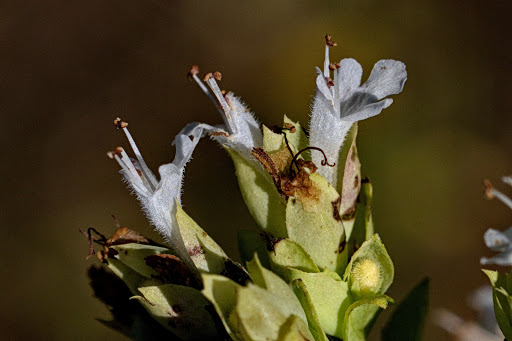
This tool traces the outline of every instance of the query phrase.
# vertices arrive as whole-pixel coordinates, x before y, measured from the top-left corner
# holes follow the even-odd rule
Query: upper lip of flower
[[[391,105],[394,100],[384,97],[401,92],[407,78],[406,66],[401,62],[388,59],[377,62],[374,67],[367,81],[361,86],[362,67],[356,60],[349,58],[341,60],[339,63],[331,64],[329,60],[329,48],[335,45],[327,34],[326,38],[324,72],[317,68],[318,75],[316,79],[317,91],[314,101],[310,124],[310,145],[321,148],[329,158],[339,165],[338,158],[341,147],[350,128],[354,122],[377,115],[385,108]],[[337,187],[337,168],[320,167],[319,171],[333,186]],[[313,156],[313,161],[317,164],[319,156]],[[341,163],[342,168],[345,163]]]

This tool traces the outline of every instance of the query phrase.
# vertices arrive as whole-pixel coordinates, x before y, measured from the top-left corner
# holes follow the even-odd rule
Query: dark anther
[[[327,45],[331,47],[333,47],[337,46],[337,43],[332,41],[331,39],[332,37],[328,34],[325,36],[326,44]]]
[[[290,165],[289,172],[291,174],[293,174],[293,170],[292,168],[295,163],[296,168],[299,170],[299,168],[296,161],[297,161],[298,156],[302,153],[307,150],[315,150],[319,151],[323,154],[324,158],[325,159],[321,161],[321,165],[323,166],[327,165],[328,166],[333,167],[337,164],[333,163],[332,165],[328,163],[328,160],[326,155],[323,150],[317,147],[310,147],[312,146],[304,148],[297,153],[293,158]]]

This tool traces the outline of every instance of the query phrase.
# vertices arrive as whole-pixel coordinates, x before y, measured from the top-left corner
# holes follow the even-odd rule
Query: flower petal
[[[262,146],[263,138],[259,122],[257,121],[249,110],[239,98],[235,97],[233,93],[228,93],[226,96],[226,100],[231,109],[229,113],[237,129],[237,134],[232,135],[230,143],[232,148],[239,151],[243,149],[250,154],[252,150],[252,148]]]
[[[339,92],[341,101],[351,95],[352,91],[356,89],[360,86],[361,82],[362,73],[363,71],[361,66],[355,59],[351,58],[347,58],[340,61],[340,67],[337,71],[339,80]]]
[[[318,91],[317,96],[322,95],[328,103],[332,106],[334,106],[334,100],[333,95],[330,90],[326,82],[325,77],[323,74],[319,74],[316,79],[316,83]]]
[[[511,243],[512,241],[512,228],[509,228],[507,231],[503,232],[493,229],[489,229],[485,232],[484,236],[484,240],[487,247],[494,251],[501,252],[505,251],[512,247]]]
[[[344,104],[347,115],[342,116],[342,120],[350,122],[354,122],[363,120],[377,115],[384,109],[388,107],[393,103],[392,99],[388,98],[378,102],[371,101],[376,98],[372,95],[363,93],[358,93],[353,96]]]
[[[512,264],[512,250],[508,250],[510,251],[503,252],[495,256],[490,258],[482,257],[480,261],[481,264],[484,265],[492,264],[504,266],[511,266]]]
[[[407,76],[405,64],[399,61],[389,59],[385,60],[381,60],[375,64],[368,80],[362,87],[365,91],[372,93],[379,100],[387,96],[400,93],[404,86]]]
[[[316,147],[322,149],[326,155],[329,163],[333,163],[337,162],[340,148],[352,123],[341,120],[333,114],[329,103],[321,95],[317,95],[314,102],[310,123],[310,133],[309,140],[310,146]],[[336,186],[337,172],[338,164],[333,167],[325,166],[320,166],[323,159],[323,154],[316,152],[312,152],[312,161],[320,168],[316,171],[323,176],[334,186]]]

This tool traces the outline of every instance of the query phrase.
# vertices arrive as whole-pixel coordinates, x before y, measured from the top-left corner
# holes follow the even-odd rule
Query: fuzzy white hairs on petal
[[[328,180],[333,186],[337,188],[337,167],[344,167],[338,161],[339,153],[349,130],[353,123],[377,115],[392,104],[392,99],[384,98],[390,95],[397,94],[402,91],[407,77],[405,66],[402,62],[388,59],[377,62],[374,67],[369,78],[365,84],[361,85],[362,68],[358,62],[350,58],[342,60],[338,63],[330,64],[329,57],[329,47],[337,45],[331,41],[331,37],[327,34],[324,67],[323,73],[317,68],[318,75],[316,79],[317,91],[313,104],[310,123],[310,146],[318,147],[324,151],[330,162],[336,162],[336,167],[320,167],[318,172]],[[312,159],[315,164],[320,164],[322,155],[312,153]],[[330,77],[332,71],[334,82]]]

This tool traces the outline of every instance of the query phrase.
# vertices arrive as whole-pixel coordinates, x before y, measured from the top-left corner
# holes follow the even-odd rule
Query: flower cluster
[[[216,126],[203,123],[192,123],[184,127],[173,141],[177,153],[173,162],[159,167],[159,180],[149,169],[127,128],[127,123],[118,118],[114,124],[124,131],[135,156],[133,160],[120,146],[108,154],[120,164],[122,175],[139,200],[149,220],[166,241],[167,246],[157,245],[124,228],[109,239],[103,238],[100,259],[126,283],[133,295],[154,319],[181,339],[228,338],[235,340],[328,340],[327,335],[347,340],[364,340],[377,314],[393,300],[385,294],[394,277],[393,264],[379,236],[375,234],[371,212],[373,188],[367,178],[362,179],[356,145],[357,122],[376,115],[391,105],[392,99],[386,97],[402,92],[407,75],[404,64],[394,60],[382,60],[376,63],[367,81],[361,85],[362,67],[353,59],[344,59],[337,63],[330,63],[329,51],[335,44],[327,34],[323,72],[317,68],[316,87],[308,133],[300,125],[285,116],[283,126],[270,128],[259,124],[247,107],[232,93],[226,93],[217,86],[222,77],[219,72],[207,73],[201,80],[198,67],[194,65],[189,74],[218,110],[224,123]],[[232,157],[243,199],[262,233],[239,231],[239,246],[242,265],[230,259],[214,240],[181,208],[180,199],[184,169],[200,139],[207,136],[218,142]],[[394,323],[385,334],[394,337]]]

